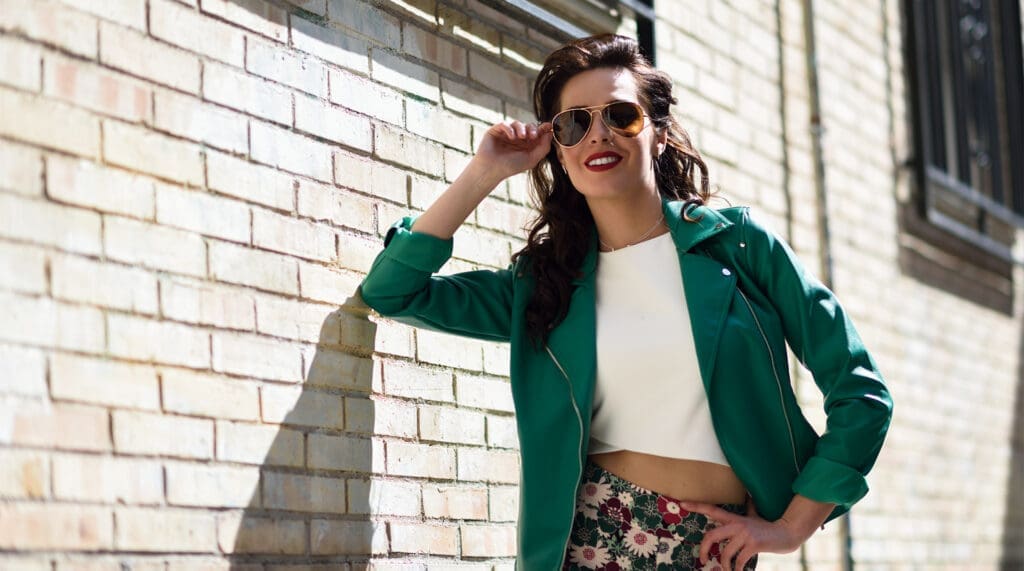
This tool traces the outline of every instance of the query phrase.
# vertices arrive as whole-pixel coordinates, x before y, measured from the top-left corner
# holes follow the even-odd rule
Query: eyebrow
[[[580,105],[567,107],[563,110],[578,109],[582,109],[586,107],[594,107],[602,105],[606,105],[611,103],[622,102],[629,102],[621,99],[612,99],[604,103],[591,106],[582,106]]]

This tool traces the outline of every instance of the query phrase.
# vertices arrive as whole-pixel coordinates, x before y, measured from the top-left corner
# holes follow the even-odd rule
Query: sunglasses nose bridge
[[[590,116],[590,123],[587,130],[584,134],[583,138],[586,138],[588,135],[595,134],[595,129],[602,129],[606,138],[613,134],[605,119],[604,113],[608,106],[606,105],[596,109],[587,110]],[[598,114],[596,120],[594,114]]]

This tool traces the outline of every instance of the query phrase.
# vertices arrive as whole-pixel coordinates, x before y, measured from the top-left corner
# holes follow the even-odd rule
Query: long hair
[[[603,34],[571,41],[549,55],[538,75],[533,90],[534,111],[539,122],[549,122],[555,114],[562,90],[569,79],[581,72],[601,68],[623,68],[633,73],[638,86],[638,97],[658,132],[668,131],[667,146],[654,163],[657,191],[665,198],[685,201],[684,214],[691,203],[704,204],[710,198],[708,169],[686,132],[670,113],[670,105],[678,103],[672,92],[672,81],[668,75],[653,68],[641,53],[635,40],[621,35]],[[550,331],[566,317],[572,292],[572,284],[589,250],[595,230],[593,218],[583,195],[576,190],[567,174],[561,168],[553,141],[551,152],[530,171],[530,183],[537,214],[531,223],[526,246],[513,255],[513,261],[525,255],[536,285],[526,310],[525,318],[528,336],[538,347],[547,342]],[[695,183],[695,169],[700,172],[700,186]]]

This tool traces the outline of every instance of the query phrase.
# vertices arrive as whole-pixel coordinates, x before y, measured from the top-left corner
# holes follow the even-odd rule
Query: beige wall
[[[0,567],[7,569],[266,570],[357,569],[370,557],[381,568],[511,569],[514,552],[518,464],[505,346],[418,331],[368,315],[354,293],[392,220],[423,209],[460,171],[488,124],[507,118],[529,119],[529,82],[555,41],[475,0],[291,0],[291,4],[258,0],[0,0],[0,268],[0,475]],[[1013,269],[1014,315],[985,308],[907,270],[906,256],[919,254],[971,275],[968,261],[943,256],[908,236],[898,220],[911,177],[898,167],[911,153],[898,0],[814,3],[829,239],[819,222],[803,8],[798,0],[670,2],[658,2],[658,62],[677,82],[678,114],[709,162],[713,182],[732,203],[755,205],[819,275],[826,250],[833,257],[833,285],[892,387],[897,411],[887,444],[869,480],[873,490],[850,517],[857,569],[996,568],[1005,550],[1024,562],[1023,493],[1009,494],[1012,463],[1022,464],[1020,403],[1024,271]],[[448,270],[505,266],[530,213],[524,176],[501,185],[460,230]],[[840,526],[830,523],[800,554],[761,556],[767,569],[838,569],[842,559]],[[819,396],[805,370],[794,378],[814,423],[823,428]]]

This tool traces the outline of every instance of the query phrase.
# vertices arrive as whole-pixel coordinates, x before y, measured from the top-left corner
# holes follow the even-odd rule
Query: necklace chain
[[[631,243],[628,243],[619,248],[614,248],[609,245],[599,238],[599,243],[611,252],[637,244],[645,239],[661,224],[665,217],[663,212],[661,216],[654,225],[641,236]]]

